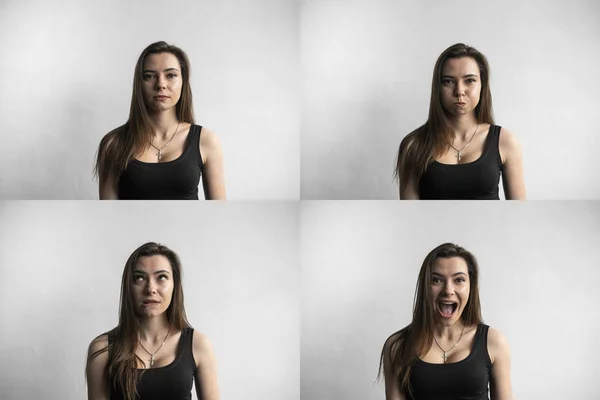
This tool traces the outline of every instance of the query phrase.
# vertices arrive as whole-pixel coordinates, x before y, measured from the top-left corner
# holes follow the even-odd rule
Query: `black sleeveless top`
[[[178,158],[169,162],[155,163],[145,163],[133,158],[120,177],[118,184],[118,193],[119,199],[132,200],[198,200],[198,188],[203,166],[199,148],[201,127],[197,125],[191,125],[182,155]]]
[[[142,372],[137,384],[138,400],[192,400],[191,393],[196,367],[193,355],[193,328],[183,328],[180,338],[175,359],[171,364],[158,368],[142,369],[137,372]],[[121,392],[115,389],[113,383],[109,382],[110,389],[109,400],[123,400],[124,398]]]
[[[452,165],[444,164],[434,161],[428,166],[419,183],[419,198],[433,200],[459,200],[463,199],[494,200],[499,200],[499,191],[498,187],[501,173],[503,168],[499,150],[499,138],[501,126],[491,124],[481,157],[474,161],[469,163]]]
[[[489,326],[480,324],[477,328],[473,342],[471,352],[465,359],[454,363],[442,364],[435,364],[427,363],[419,359],[413,364],[410,381],[413,395],[407,398],[414,400],[489,400],[488,393],[488,385],[490,380],[491,362],[487,349],[487,337]]]

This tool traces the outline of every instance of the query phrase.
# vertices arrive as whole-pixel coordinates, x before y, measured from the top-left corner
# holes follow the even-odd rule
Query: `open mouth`
[[[439,310],[442,317],[449,318],[453,317],[459,305],[455,302],[439,302],[438,305]]]

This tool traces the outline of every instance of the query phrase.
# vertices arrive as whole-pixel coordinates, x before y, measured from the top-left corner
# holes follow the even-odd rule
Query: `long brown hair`
[[[164,245],[152,242],[148,242],[136,249],[130,256],[126,262],[122,277],[119,316],[119,322],[117,327],[106,333],[109,339],[109,346],[99,350],[91,355],[88,364],[93,358],[102,353],[108,351],[108,360],[106,368],[106,375],[116,391],[122,391],[124,399],[133,400],[137,397],[136,383],[140,375],[137,368],[138,361],[143,361],[136,355],[135,350],[139,340],[139,331],[138,320],[133,301],[132,288],[134,268],[141,257],[161,255],[167,258],[172,268],[174,287],[171,302],[166,311],[168,322],[171,330],[181,330],[190,326],[185,313],[182,283],[182,273],[180,260],[176,253]]]
[[[186,53],[177,46],[170,45],[163,41],[159,41],[152,44],[143,50],[137,61],[134,72],[133,89],[129,117],[126,123],[110,132],[102,139],[98,148],[94,173],[102,182],[111,177],[118,179],[136,152],[142,149],[146,150],[149,146],[152,133],[152,125],[142,91],[142,80],[144,63],[148,55],[154,54],[167,53],[173,54],[178,60],[181,68],[182,82],[181,96],[176,105],[176,116],[178,120],[192,124],[195,123],[193,112],[192,95],[190,83],[190,64]]]
[[[428,119],[423,125],[407,135],[401,142],[397,156],[394,176],[401,186],[405,185],[410,181],[418,183],[430,163],[445,153],[449,148],[453,135],[448,111],[443,107],[440,94],[441,88],[442,69],[446,60],[456,58],[471,57],[476,61],[480,70],[481,87],[480,100],[475,109],[475,116],[478,123],[485,123],[494,124],[492,98],[489,82],[490,76],[490,68],[486,57],[473,47],[458,43],[446,49],[438,58],[435,65],[433,75]]]
[[[475,256],[460,246],[450,243],[444,243],[432,250],[424,260],[419,273],[413,305],[413,316],[411,324],[393,334],[386,340],[381,354],[378,378],[381,377],[382,369],[389,368],[385,373],[386,379],[392,378],[399,382],[401,393],[411,392],[410,379],[412,367],[416,359],[427,353],[431,347],[433,342],[434,310],[431,291],[431,278],[432,270],[435,260],[439,258],[461,257],[467,264],[470,286],[469,298],[460,318],[465,325],[479,324],[482,322],[478,280],[478,264]]]

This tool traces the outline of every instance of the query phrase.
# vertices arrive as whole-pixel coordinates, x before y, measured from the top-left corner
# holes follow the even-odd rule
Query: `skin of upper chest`
[[[185,127],[180,127],[177,133],[169,143],[165,145],[169,138],[163,142],[156,141],[152,143],[158,148],[161,149],[161,157],[160,162],[169,162],[178,159],[183,154],[190,129],[190,125],[187,123]],[[140,161],[147,163],[156,163],[158,160],[158,151],[154,146],[149,146],[143,153],[137,154],[135,158]]]
[[[463,337],[455,347],[447,353],[447,363],[453,363],[461,361],[467,358],[471,352],[476,330],[477,328],[473,327],[464,333]],[[424,357],[420,357],[422,361],[433,364],[443,364],[443,352],[436,344],[433,340],[432,346]],[[451,348],[454,343],[438,341],[440,345],[447,350]]]
[[[161,343],[158,343],[153,345],[144,343],[144,347],[151,353],[157,352],[154,357],[154,362],[152,368],[158,368],[166,366],[170,364],[175,360],[178,346],[181,336],[181,332],[177,332],[175,335],[171,335],[160,350],[156,351]],[[147,365],[143,365],[138,361],[138,368],[142,369],[149,368],[151,355],[149,354],[138,344],[136,351],[136,355]]]
[[[457,149],[461,150],[460,155],[460,160],[459,164],[464,164],[473,162],[479,159],[483,154],[486,142],[489,132],[489,125],[482,129],[480,128],[471,142],[463,149],[463,147],[467,144],[468,139],[462,142],[456,142],[452,145]],[[438,162],[444,164],[450,164],[452,165],[457,164],[457,152],[454,148],[449,147],[448,151],[440,157],[435,160]]]

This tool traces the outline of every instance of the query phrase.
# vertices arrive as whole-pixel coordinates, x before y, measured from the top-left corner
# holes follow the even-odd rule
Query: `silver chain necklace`
[[[463,326],[460,337],[456,343],[449,349],[448,350],[444,350],[439,344],[436,339],[434,335],[433,337],[435,342],[439,348],[443,351],[443,355],[442,355],[444,362],[444,364],[447,363],[447,357],[448,359],[447,353],[450,351],[459,343],[463,336],[465,326],[463,323]]]
[[[154,147],[157,151],[156,155],[157,155],[158,162],[160,162],[162,158],[162,149],[168,145],[173,139],[178,130],[180,123],[179,121],[176,129],[171,138],[160,148],[156,147],[152,142],[153,141],[149,141],[149,142],[153,148]]]
[[[477,131],[479,124],[477,124],[476,128],[471,138],[460,150],[455,148],[450,142],[450,146],[457,152],[456,158],[457,156],[457,163],[460,163],[462,157],[461,156],[461,152],[470,144],[474,137]]]
[[[170,333],[170,327],[169,330],[164,340],[157,350],[153,353],[151,353],[145,348],[141,342],[141,340],[139,340],[139,343],[144,350],[151,356],[149,360],[150,367],[152,367],[154,363],[154,357],[157,352],[161,349],[167,340],[168,337]]]

